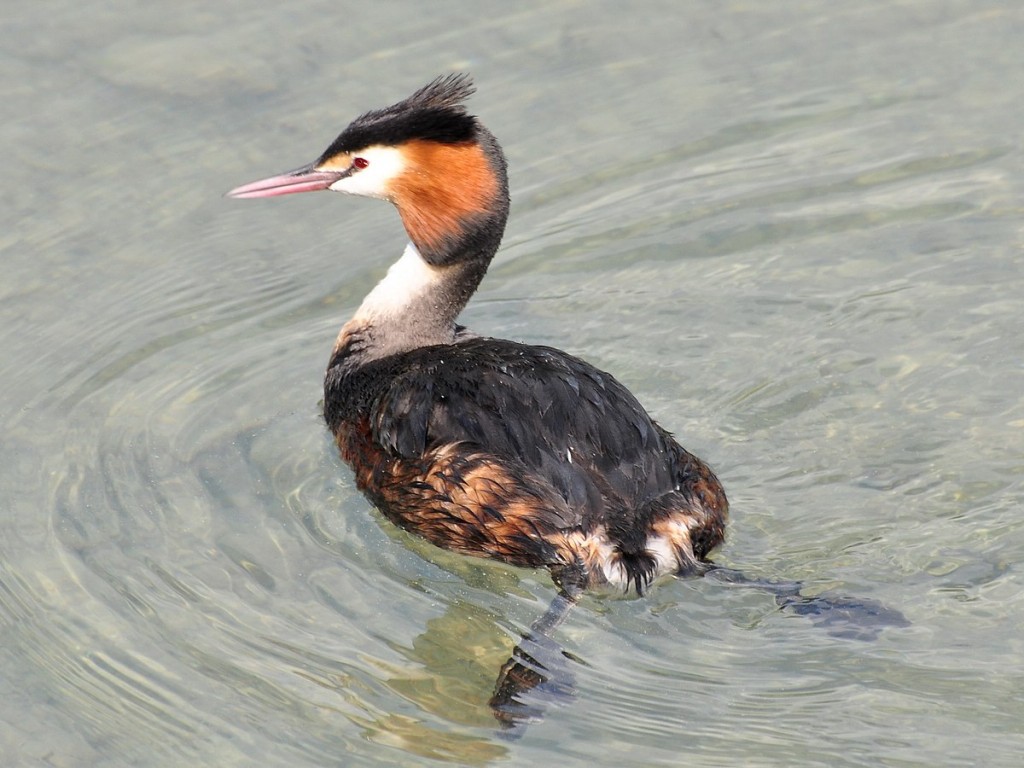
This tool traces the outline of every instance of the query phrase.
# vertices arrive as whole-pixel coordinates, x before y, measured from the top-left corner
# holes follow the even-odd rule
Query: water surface
[[[716,3],[528,3],[476,14],[461,3],[279,4],[57,3],[26,5],[3,27],[6,170],[2,184],[0,582],[0,754],[8,765],[749,765],[1016,765],[1024,748],[1021,562],[1024,558],[1024,304],[1020,71],[1024,13],[1014,2]],[[322,371],[336,330],[405,244],[389,206],[324,194],[246,203],[220,199],[226,188],[312,160],[356,113],[398,100],[439,73],[472,70],[480,89],[471,106],[503,142],[510,160],[514,212],[504,246],[465,320],[481,333],[558,345],[618,375],[683,443],[714,465],[734,502],[729,540],[716,559],[754,574],[804,580],[809,590],[867,597],[902,610],[912,624],[869,643],[844,640],[778,609],[768,595],[709,582],[665,581],[645,600],[587,598],[557,634],[575,662],[576,697],[512,742],[498,737],[486,705],[498,666],[554,593],[547,575],[464,559],[426,546],[385,523],[356,492],[318,417]]]

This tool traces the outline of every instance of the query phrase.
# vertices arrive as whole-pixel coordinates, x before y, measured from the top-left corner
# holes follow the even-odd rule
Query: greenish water
[[[1024,11],[1013,2],[526,3],[479,12],[462,3],[180,5],[61,1],[20,7],[0,32],[5,63],[0,298],[0,761],[5,765],[485,765],[1016,766],[1024,749],[1024,589],[1024,333],[1022,99]],[[228,187],[308,162],[359,112],[393,102],[441,72],[471,70],[480,89],[471,106],[502,141],[510,160],[514,212],[504,247],[464,320],[481,333],[561,346],[618,375],[683,443],[715,466],[734,503],[729,540],[716,559],[754,574],[801,579],[810,589],[871,598],[903,611],[912,624],[866,644],[833,637],[759,593],[701,581],[666,581],[643,600],[587,598],[556,635],[574,661],[576,696],[512,742],[498,737],[486,703],[501,662],[554,593],[547,576],[444,554],[384,524],[352,487],[318,416],[322,370],[338,327],[405,245],[396,215],[387,205],[323,194],[244,204],[220,198]]]

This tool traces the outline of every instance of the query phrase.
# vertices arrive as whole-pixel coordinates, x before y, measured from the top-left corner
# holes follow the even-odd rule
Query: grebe
[[[586,588],[604,585],[641,592],[660,575],[700,572],[710,551],[722,542],[728,507],[725,491],[709,467],[682,447],[648,415],[633,395],[612,376],[558,349],[478,336],[455,322],[479,284],[499,246],[510,208],[505,158],[495,138],[463,105],[474,89],[467,75],[440,77],[397,104],[365,114],[353,121],[314,162],[295,171],[238,187],[227,194],[236,198],[261,198],[322,189],[390,200],[397,208],[411,243],[339,333],[326,372],[324,415],[345,461],[354,469],[358,487],[390,520],[443,548],[523,566],[548,568],[564,596],[571,602]]]
[[[499,247],[510,208],[505,158],[494,136],[463,107],[474,88],[466,75],[440,77],[401,102],[356,118],[313,163],[291,172],[238,187],[227,194],[236,198],[261,198],[322,189],[389,200],[397,207],[411,243],[339,332],[325,377],[324,415],[345,461],[353,468],[359,489],[392,521],[443,548],[523,566],[548,568],[560,592],[502,669],[490,706],[505,726],[531,719],[535,711],[518,700],[519,695],[548,681],[561,656],[544,642],[585,589],[603,585],[641,593],[659,576],[715,574],[719,580],[774,591],[778,605],[812,617],[838,635],[872,639],[883,626],[906,626],[901,614],[869,601],[801,596],[799,583],[756,580],[710,562],[707,555],[723,541],[729,502],[714,472],[653,421],[633,395],[612,376],[561,350],[478,336],[456,322]]]

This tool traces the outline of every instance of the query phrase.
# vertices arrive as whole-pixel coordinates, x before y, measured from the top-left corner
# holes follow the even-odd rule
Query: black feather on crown
[[[335,140],[322,155],[318,162],[322,162],[340,153],[351,153],[372,145],[395,146],[411,140],[422,140],[450,144],[465,143],[476,139],[477,119],[467,113],[463,102],[476,91],[469,74],[450,74],[439,77],[400,102],[388,107],[368,112],[354,120]]]

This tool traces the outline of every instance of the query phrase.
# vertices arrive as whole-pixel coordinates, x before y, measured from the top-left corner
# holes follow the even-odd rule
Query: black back
[[[414,460],[436,446],[459,442],[475,446],[541,477],[565,499],[573,519],[554,521],[559,528],[606,526],[610,534],[630,551],[643,543],[627,539],[646,536],[649,521],[638,519],[648,502],[678,488],[679,445],[651,419],[633,395],[612,376],[557,349],[475,337],[452,345],[428,347],[367,363],[347,373],[341,350],[329,369],[325,385],[325,417],[331,429],[367,413],[375,443],[391,455]]]

